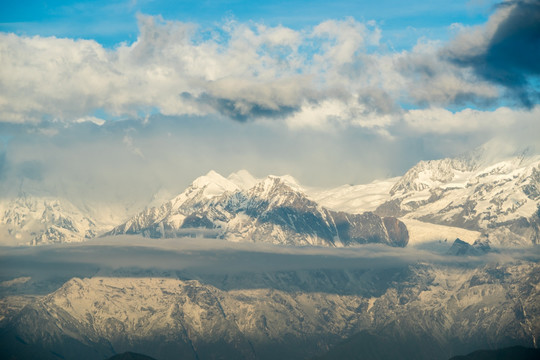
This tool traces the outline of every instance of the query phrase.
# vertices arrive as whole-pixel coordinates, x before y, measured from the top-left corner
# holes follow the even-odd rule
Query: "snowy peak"
[[[373,211],[381,204],[390,199],[390,190],[400,178],[398,177],[382,180],[376,180],[369,184],[355,185],[345,185],[332,189],[307,189],[309,197],[323,206],[332,210],[339,211],[343,211],[355,214],[362,213],[368,211]]]
[[[303,192],[305,192],[303,188],[295,178],[290,175],[277,176],[275,175],[269,175],[267,179],[271,179],[276,182],[276,181],[287,186],[296,191]]]
[[[78,208],[69,202],[52,198],[20,197],[0,202],[0,238],[4,244],[47,243],[83,241],[113,228],[108,234],[141,234],[152,237],[194,236],[185,229],[204,229],[204,234],[240,241],[271,241],[277,243],[340,246],[340,224],[332,222],[338,220],[351,229],[358,228],[360,223],[371,222],[378,233],[377,238],[389,238],[389,232],[402,233],[401,225],[381,222],[381,217],[395,217],[468,230],[486,235],[494,246],[501,244],[524,245],[540,243],[540,156],[529,156],[525,153],[487,163],[494,151],[483,148],[462,157],[419,162],[402,177],[377,181],[367,185],[345,186],[329,190],[304,188],[290,175],[280,176],[271,175],[258,179],[245,170],[232,173],[226,178],[213,170],[195,180],[180,194],[173,198],[165,192],[156,195],[155,203],[149,203],[146,209],[128,218],[125,211],[121,217],[113,206],[108,212],[117,216],[106,218],[101,214],[107,213],[107,208],[93,208],[82,203]],[[343,238],[366,239],[371,230]],[[372,210],[378,219],[354,217]]]
[[[523,168],[531,166],[540,161],[540,156],[529,155],[530,151],[526,149],[516,152],[509,153],[503,149],[503,144],[497,143],[488,143],[478,148],[455,158],[448,158],[437,160],[421,161],[405,173],[403,177],[398,181],[390,191],[392,196],[406,193],[412,191],[420,191],[447,184],[460,183],[464,179],[473,176],[485,176],[484,174],[494,175],[496,173],[508,175]]]
[[[209,199],[213,197],[221,195],[225,192],[233,192],[239,190],[238,185],[212,170],[205,175],[200,177],[193,181],[191,187],[194,189],[202,189],[205,197]]]
[[[405,217],[442,225],[458,227],[470,230],[480,231],[489,237],[492,243],[507,246],[536,244],[540,242],[540,230],[537,213],[540,200],[540,156],[518,156],[487,165],[478,163],[464,162],[459,159],[447,159],[419,163],[405,174],[402,178],[391,190],[391,198],[377,208],[376,212],[380,215]]]
[[[243,190],[246,190],[254,186],[254,185],[260,180],[256,178],[246,170],[241,170],[230,174],[227,179]]]
[[[33,245],[84,241],[95,236],[102,229],[93,220],[68,201],[53,198],[37,197],[24,194],[0,207],[0,237],[13,239],[12,245],[18,245],[29,244]]]
[[[404,224],[394,218],[382,218],[372,213],[354,215],[327,210],[309,198],[295,179],[289,176],[269,176],[257,182],[247,190],[241,189],[216,173],[212,172],[196,180],[192,186],[174,200],[156,208],[146,210],[111,231],[108,235],[125,234],[141,234],[145,236],[158,238],[165,237],[200,236],[218,237],[233,241],[269,242],[276,244],[298,245],[343,246],[370,243],[382,243],[394,246],[405,246],[408,241],[408,233]],[[232,177],[236,180],[242,177],[244,185],[254,180],[245,172]],[[220,191],[208,192],[208,188]]]
[[[407,172],[392,188],[389,193],[393,196],[413,191],[421,191],[449,183],[458,178],[465,176],[469,173],[474,170],[475,166],[474,164],[457,159],[444,159],[440,160],[421,161]]]
[[[278,176],[270,175],[265,178],[254,185],[248,192],[250,195],[269,200],[272,199],[288,197],[300,194],[305,197],[304,191],[295,179],[291,176]]]
[[[168,210],[177,211],[182,208],[186,208],[197,207],[207,202],[212,199],[220,196],[226,193],[232,193],[240,190],[239,186],[211,169],[207,174],[197,178],[191,184],[185,191],[162,206],[166,206],[170,209]]]

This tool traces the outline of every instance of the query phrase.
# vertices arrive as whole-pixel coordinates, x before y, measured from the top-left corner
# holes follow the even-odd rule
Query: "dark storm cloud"
[[[507,1],[498,6],[498,11],[508,11],[507,16],[501,19],[494,31],[488,38],[484,48],[473,47],[463,50],[458,47],[451,48],[443,51],[442,55],[447,57],[450,61],[460,66],[471,67],[479,77],[494,83],[502,85],[508,89],[512,95],[516,96],[523,105],[530,108],[538,101],[540,95],[538,85],[533,83],[540,74],[540,0],[520,0],[518,1]]]

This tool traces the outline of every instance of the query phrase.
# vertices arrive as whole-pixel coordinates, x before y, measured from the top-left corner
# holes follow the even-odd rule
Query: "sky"
[[[510,153],[527,148],[540,152],[540,1],[536,0],[374,1],[135,1],[125,1],[43,1],[3,2],[0,6],[0,188],[3,195],[21,191],[113,201],[147,201],[160,191],[178,193],[197,177],[213,169],[225,175],[243,168],[260,177],[270,174],[290,174],[306,185],[326,187],[360,183],[401,175],[418,161],[459,155],[489,142]]]

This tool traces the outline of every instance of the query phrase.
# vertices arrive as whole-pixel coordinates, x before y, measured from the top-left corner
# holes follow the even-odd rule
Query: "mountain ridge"
[[[335,220],[350,228],[357,226],[361,217],[375,219],[368,211],[382,218],[387,217],[419,221],[426,225],[435,224],[477,232],[493,246],[528,246],[540,243],[540,156],[530,155],[525,152],[509,157],[492,159],[492,150],[482,148],[459,157],[419,162],[401,177],[376,181],[366,185],[343,186],[332,189],[319,189],[304,187],[290,175],[280,176],[270,175],[264,178],[256,178],[246,170],[240,170],[225,177],[212,170],[196,179],[180,194],[171,197],[165,189],[155,194],[150,206],[129,216],[122,209],[120,216],[113,215],[119,206],[112,204],[99,207],[74,204],[65,199],[34,196],[26,194],[0,201],[0,236],[4,245],[34,245],[83,241],[105,234],[141,234],[153,238],[185,236],[222,237],[234,241],[244,241],[254,234],[257,242],[266,236],[275,244],[339,246],[345,245],[340,239]],[[385,243],[389,243],[389,227],[379,221],[373,227]],[[327,228],[322,237],[313,229],[304,232],[309,216],[321,231],[321,223]],[[297,203],[293,208],[286,208],[295,194]],[[304,233],[294,234],[297,225]],[[296,224],[293,216],[302,224]],[[439,238],[448,238],[443,233]],[[273,212],[275,219],[268,216]],[[298,204],[307,207],[302,210]],[[283,211],[278,214],[279,205]],[[296,239],[285,241],[287,237]]]
[[[398,345],[403,359],[447,359],[455,353],[465,353],[492,344],[533,346],[539,330],[538,286],[538,263],[504,264],[489,264],[475,268],[443,265],[417,264],[402,268],[372,269],[354,274],[353,285],[363,289],[370,279],[386,279],[375,283],[378,291],[352,295],[315,291],[302,291],[297,288],[299,273],[284,279],[291,287],[280,288],[251,286],[244,281],[257,281],[257,277],[245,277],[241,280],[244,286],[227,291],[199,280],[156,277],[109,277],[72,278],[56,291],[32,301],[2,324],[0,339],[1,344],[20,338],[18,347],[39,346],[45,351],[53,350],[65,358],[76,358],[82,349],[93,349],[80,359],[102,359],[115,353],[127,351],[142,352],[157,358],[176,359],[180,355],[187,359],[212,359],[219,354],[228,359],[270,359],[276,356],[299,359],[324,353],[333,345],[355,336],[360,341],[369,340],[361,332],[378,335],[359,355],[367,355],[366,350],[380,355],[371,359],[382,360],[390,344]],[[321,277],[320,270],[301,271],[302,279],[308,283],[313,279],[332,287],[333,279]],[[335,273],[336,280],[344,276]]]
[[[394,246],[406,246],[408,239],[407,227],[395,218],[382,218],[370,212],[362,214],[351,214],[329,210],[319,205],[308,197],[301,186],[290,176],[281,177],[272,175],[260,180],[247,190],[243,190],[231,185],[225,187],[221,184],[224,178],[213,172],[212,176],[219,184],[212,183],[207,176],[197,179],[181,194],[158,208],[147,209],[104,235],[135,234],[156,238],[186,235],[185,229],[196,229],[215,230],[214,235],[231,241],[263,241],[277,244],[298,245],[346,246],[363,243],[379,242]],[[211,192],[206,191],[211,186]]]
[[[537,215],[540,204],[540,155],[527,158],[515,157],[484,167],[479,167],[452,159],[445,159],[419,163],[405,174],[393,187],[390,192],[391,197],[374,211],[380,215],[410,218],[442,225],[455,226],[471,230],[481,231],[488,240],[498,246],[527,245],[540,243],[540,220]]]

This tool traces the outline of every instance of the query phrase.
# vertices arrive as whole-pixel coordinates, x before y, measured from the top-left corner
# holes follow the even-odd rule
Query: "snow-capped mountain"
[[[159,207],[147,209],[105,235],[130,234],[142,234],[149,237],[171,237],[201,234],[208,236],[220,237],[230,241],[270,242],[276,244],[302,245],[343,246],[375,242],[396,246],[405,246],[408,241],[408,234],[405,225],[395,218],[389,217],[382,218],[372,213],[352,214],[329,210],[319,205],[308,197],[301,186],[290,176],[269,176],[258,181],[246,172],[234,174],[227,179],[213,171],[195,180],[183,193]]]
[[[97,222],[68,201],[47,197],[37,197],[24,194],[7,202],[0,203],[0,234],[4,244],[16,245],[29,244],[34,245],[58,243],[80,242],[95,237],[103,228]]]
[[[323,206],[329,209],[337,211],[342,211],[355,214],[370,211],[374,211],[382,204],[390,199],[390,189],[401,179],[398,177],[374,181],[368,184],[352,185],[345,185],[331,189],[325,189],[307,188],[306,191],[309,197]]]
[[[540,244],[540,221],[539,217],[540,191],[540,157],[514,157],[488,165],[481,162],[468,159],[448,159],[420,162],[406,173],[389,191],[390,198],[379,206],[375,212],[381,215],[411,218],[427,222],[464,228],[483,232],[493,243],[506,245],[517,244]]]
[[[540,243],[540,156],[519,155],[505,158],[487,156],[494,151],[481,148],[464,156],[439,160],[421,161],[401,177],[375,181],[364,185],[346,185],[333,189],[304,188],[292,176],[268,176],[262,179],[257,179],[244,170],[232,174],[226,178],[213,171],[198,178],[180,195],[173,198],[165,188],[155,194],[143,211],[140,203],[121,206],[113,200],[109,204],[103,203],[70,202],[64,198],[24,195],[0,201],[0,237],[3,245],[44,244],[81,241],[104,234],[142,234],[149,238],[195,236],[218,237],[233,241],[263,241],[277,244],[339,246],[370,242],[379,242],[402,246],[406,243],[404,230],[408,227],[412,244],[436,240],[453,240],[458,237],[471,244],[481,236],[495,246],[526,246]]]
[[[116,352],[131,351],[141,352],[160,359],[212,359],[218,357],[232,359],[302,359],[322,353],[343,339],[354,342],[366,343],[356,355],[376,359],[447,359],[456,353],[497,346],[514,345],[535,346],[540,332],[539,288],[531,285],[539,283],[540,268],[535,263],[490,265],[476,269],[420,264],[403,269],[310,271],[267,274],[269,278],[279,282],[280,291],[269,283],[267,288],[254,287],[248,281],[258,280],[257,276],[243,277],[241,287],[232,290],[196,280],[182,280],[172,277],[110,277],[74,278],[49,295],[32,300],[22,309],[9,314],[1,326],[0,343],[6,354],[17,354],[18,358],[53,358],[102,359]],[[297,289],[304,284],[318,283],[332,288],[336,279],[348,285],[339,292],[313,292]],[[376,287],[370,292],[366,283]]]

